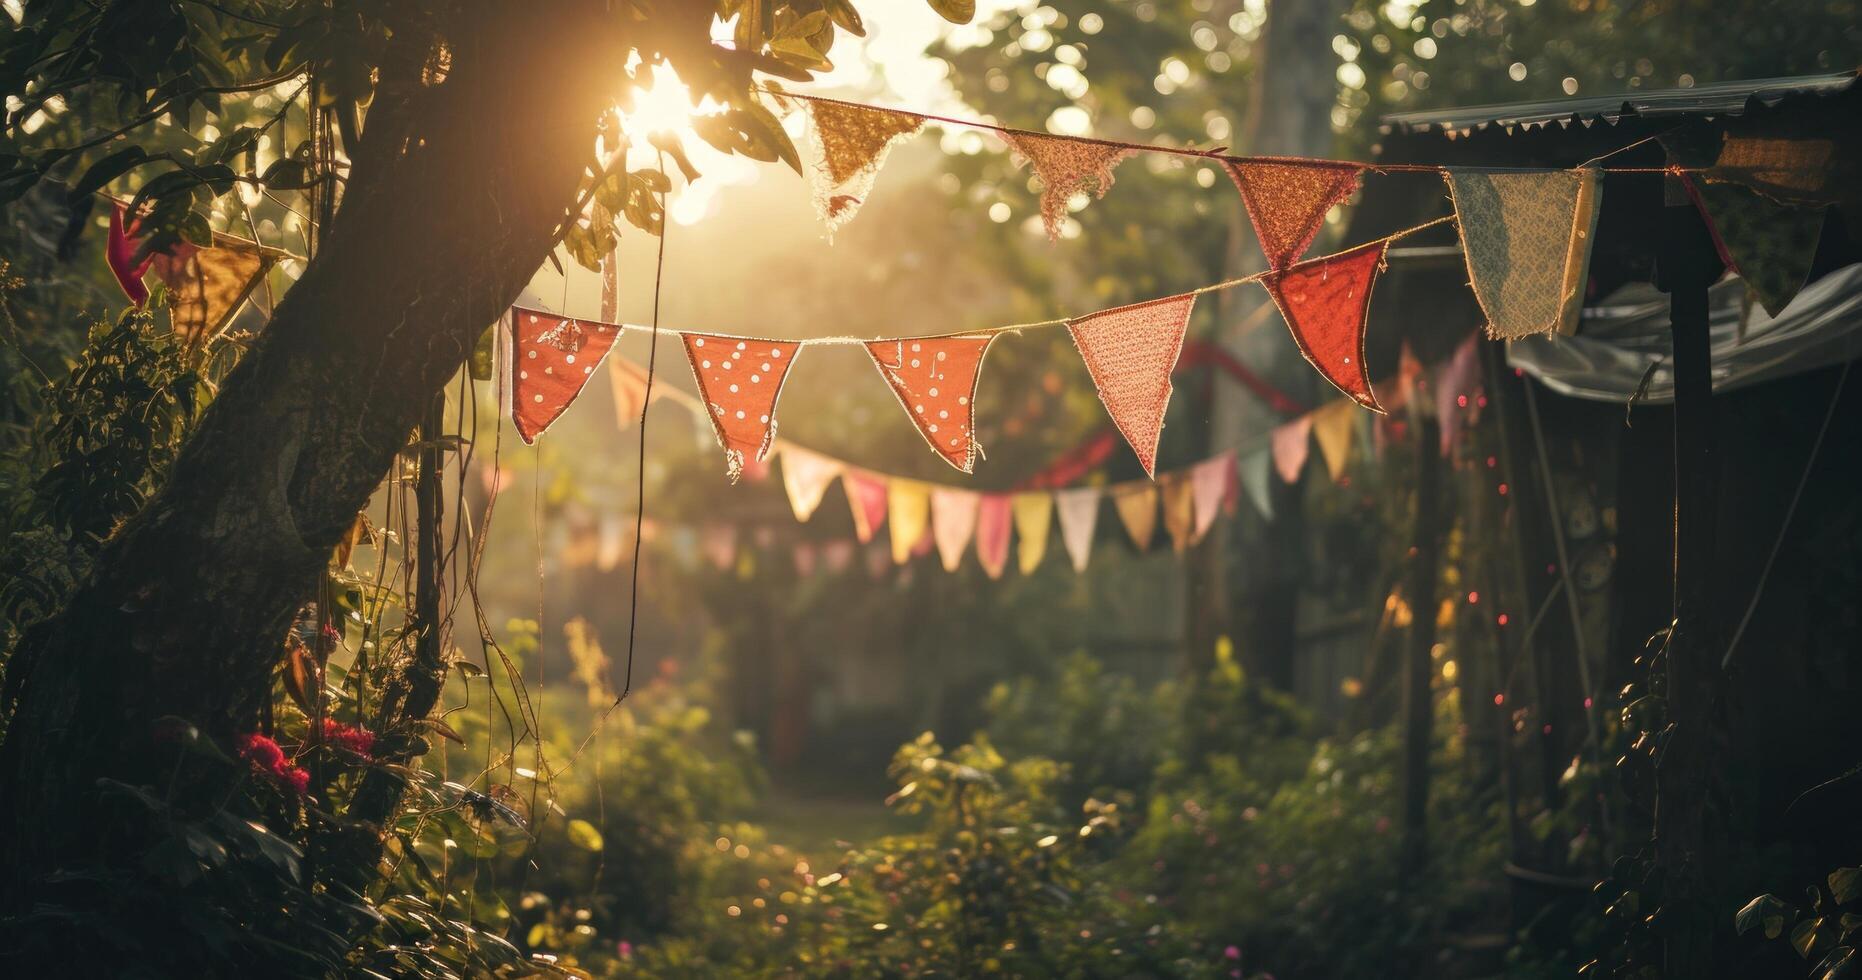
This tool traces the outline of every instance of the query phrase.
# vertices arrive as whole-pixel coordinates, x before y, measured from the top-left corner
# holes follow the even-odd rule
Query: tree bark
[[[418,74],[433,40],[397,36],[345,189],[343,204],[300,279],[207,412],[156,497],[120,530],[62,612],[25,637],[8,681],[17,709],[0,755],[0,799],[8,800],[8,823],[0,837],[0,909],[17,905],[31,881],[58,867],[99,857],[98,828],[109,824],[95,793],[98,778],[149,782],[154,722],[167,715],[188,719],[222,744],[257,720],[292,612],[312,593],[332,549],[379,483],[436,391],[457,371],[481,331],[508,306],[551,247],[589,154],[605,90],[593,69],[616,39],[591,10],[543,17],[505,5],[486,5],[449,35],[450,73],[442,84],[422,85]]]

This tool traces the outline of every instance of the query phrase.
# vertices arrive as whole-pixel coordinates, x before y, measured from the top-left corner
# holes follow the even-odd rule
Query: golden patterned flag
[[[1319,448],[1329,476],[1336,482],[1344,472],[1355,428],[1356,409],[1350,402],[1334,401],[1312,412],[1312,435]]]
[[[1050,240],[1058,240],[1062,220],[1073,195],[1083,193],[1103,198],[1114,182],[1113,170],[1121,161],[1135,153],[1134,149],[1096,142],[1022,133],[1003,133],[1003,138],[1010,144],[1016,164],[1030,164],[1042,183],[1041,208],[1043,223]]]
[[[1068,322],[1068,328],[1110,416],[1136,454],[1147,475],[1154,475],[1155,453],[1172,390],[1170,378],[1178,360],[1196,295],[1185,294],[1097,312]]]
[[[1452,168],[1446,171],[1473,290],[1488,318],[1487,332],[1491,339],[1516,339],[1540,333],[1573,333],[1580,313],[1601,193],[1599,174],[1595,169],[1533,172],[1489,172]]]
[[[876,341],[864,345],[871,359],[931,448],[956,469],[970,474],[978,453],[973,424],[975,393],[983,357],[997,334]]]
[[[1336,255],[1297,264],[1282,272],[1271,273],[1262,281],[1276,303],[1301,354],[1334,386],[1365,407],[1381,412],[1369,379],[1365,346],[1369,302],[1377,274],[1384,266],[1387,241],[1375,241]]]
[[[810,100],[811,134],[816,158],[811,182],[818,216],[826,223],[830,234],[852,218],[869,193],[891,146],[921,130],[925,118],[913,114],[825,100]]]
[[[1100,504],[1101,492],[1096,486],[1054,492],[1055,508],[1062,534],[1062,540],[1075,572],[1084,572],[1087,567]]]
[[[914,549],[925,535],[929,527],[930,486],[926,484],[894,478],[888,482],[888,508],[887,513],[892,557],[895,564],[904,564],[912,555]]]
[[[930,506],[933,535],[943,568],[948,572],[956,571],[975,531],[980,498],[978,494],[964,490],[940,487],[931,490]]]
[[[189,246],[150,256],[149,267],[165,285],[172,330],[189,345],[198,345],[219,336],[274,262],[276,254],[252,242],[216,232],[213,247],[203,249]]]
[[[1115,508],[1136,550],[1140,552],[1147,550],[1154,535],[1157,521],[1157,489],[1154,484],[1136,483],[1122,486],[1111,491]]]
[[[1173,551],[1182,552],[1189,546],[1194,530],[1194,487],[1180,472],[1167,473],[1159,482],[1164,526],[1171,540]]]
[[[1323,224],[1326,214],[1356,191],[1363,167],[1359,164],[1324,161],[1284,160],[1228,161],[1227,168],[1244,201],[1258,241],[1272,269],[1283,269],[1302,258]]]
[[[828,487],[842,472],[842,465],[837,461],[785,443],[780,455],[784,488],[796,519],[801,522],[808,521],[819,505]]]
[[[1031,574],[1039,565],[1045,553],[1054,501],[1048,492],[1038,491],[1016,494],[1012,499],[1014,525],[1018,540],[1017,544],[1018,566],[1023,575]]]
[[[726,450],[727,472],[734,483],[742,474],[746,459],[761,460],[767,453],[776,431],[775,413],[781,387],[800,347],[792,342],[695,334],[684,334],[682,338],[697,387],[720,446]]]

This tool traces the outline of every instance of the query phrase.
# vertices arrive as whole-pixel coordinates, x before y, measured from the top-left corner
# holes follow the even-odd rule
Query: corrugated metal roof
[[[1529,127],[1573,120],[1588,122],[1599,119],[1613,123],[1626,116],[1655,117],[1682,115],[1740,114],[1753,100],[1770,106],[1789,96],[1801,94],[1833,95],[1851,88],[1859,78],[1856,71],[1828,75],[1714,83],[1687,88],[1591,97],[1475,106],[1393,114],[1383,118],[1385,130],[1420,132],[1435,130],[1465,132],[1490,126]]]

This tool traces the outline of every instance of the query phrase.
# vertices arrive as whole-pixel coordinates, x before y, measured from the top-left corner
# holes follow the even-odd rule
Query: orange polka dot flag
[[[1365,334],[1369,300],[1376,276],[1384,264],[1387,241],[1377,241],[1328,257],[1294,265],[1283,272],[1270,273],[1263,281],[1278,306],[1301,353],[1331,383],[1363,407],[1382,412],[1372,390],[1365,359]]]
[[[1196,295],[1186,294],[1101,311],[1070,321],[1067,326],[1110,416],[1136,454],[1147,475],[1154,475],[1156,450],[1172,389],[1170,378],[1180,354]]]
[[[875,365],[931,448],[962,473],[971,473],[979,450],[974,435],[974,401],[982,360],[995,334],[867,342],[866,348]]]
[[[621,333],[618,325],[564,318],[550,313],[513,307],[510,346],[505,382],[511,417],[524,444],[532,444],[575,400]]]
[[[761,460],[767,453],[776,431],[775,415],[778,396],[799,347],[794,342],[691,334],[682,335],[696,384],[720,445],[726,450],[727,471],[734,483],[743,472],[746,460]]]

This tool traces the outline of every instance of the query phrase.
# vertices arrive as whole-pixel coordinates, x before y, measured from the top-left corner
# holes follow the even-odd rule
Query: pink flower
[[[325,743],[367,758],[372,758],[372,749],[375,736],[373,732],[359,726],[349,726],[327,718],[322,721],[321,735]]]
[[[272,771],[285,764],[285,757],[283,751],[273,739],[259,733],[252,733],[239,736],[236,740],[239,756],[261,770]]]
[[[622,940],[617,943],[617,953],[620,958],[624,960],[628,960],[632,958],[633,952],[633,945],[628,941]]]
[[[1231,960],[1239,960],[1241,957],[1241,952],[1238,946],[1234,945],[1228,945],[1224,951],[1224,958]]]
[[[292,766],[276,774],[282,787],[290,790],[296,795],[300,797],[307,795],[310,777],[309,772],[301,767]]]

